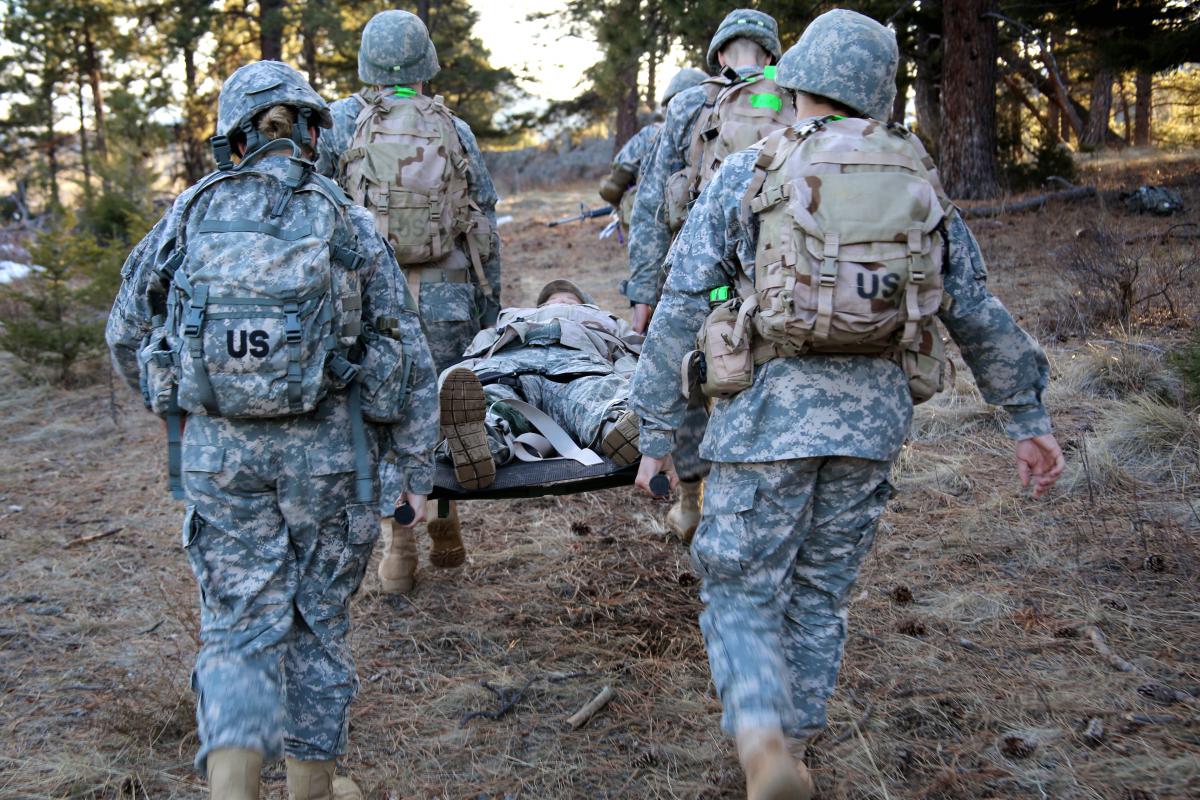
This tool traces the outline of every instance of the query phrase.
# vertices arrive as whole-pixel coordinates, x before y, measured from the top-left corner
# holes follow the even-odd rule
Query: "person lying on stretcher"
[[[601,463],[593,448],[620,466],[637,462],[640,419],[627,408],[629,382],[644,337],[634,333],[627,322],[597,307],[585,292],[568,280],[553,280],[540,291],[536,308],[507,308],[500,313],[496,326],[478,333],[461,363],[442,372],[438,382],[443,443],[439,452],[450,455],[458,482],[466,489],[484,489],[494,481],[497,467],[515,460],[532,461],[557,455],[588,464]]]

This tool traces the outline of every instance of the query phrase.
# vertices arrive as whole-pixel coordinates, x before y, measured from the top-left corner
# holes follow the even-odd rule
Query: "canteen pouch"
[[[669,231],[673,234],[677,233],[682,227],[690,210],[691,199],[691,175],[689,169],[685,169],[672,174],[668,177],[665,191],[665,207],[666,221]]]
[[[405,355],[401,341],[380,333],[372,329],[364,331],[363,342],[364,346],[360,372],[362,412],[364,418],[375,423],[395,423],[402,419],[407,400],[411,361]]]
[[[731,397],[752,386],[754,374],[754,361],[751,343],[751,327],[748,323],[748,317],[756,305],[752,302],[735,298],[721,304],[711,311],[701,329],[697,343],[702,354],[705,367],[703,379],[700,384],[701,391],[708,397],[719,398]]]
[[[925,402],[944,389],[947,381],[948,362],[945,355],[944,343],[935,318],[923,324],[914,347],[900,351],[898,362],[906,376],[914,405]]]
[[[171,350],[165,327],[156,327],[151,333],[138,353],[144,404],[154,413],[161,416],[175,409],[174,398],[179,379],[178,354]]]

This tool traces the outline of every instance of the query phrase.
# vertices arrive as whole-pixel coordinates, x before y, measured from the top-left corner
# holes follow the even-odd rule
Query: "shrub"
[[[1078,362],[1078,389],[1094,396],[1122,399],[1135,395],[1144,395],[1167,404],[1177,404],[1182,394],[1181,380],[1165,365],[1163,358],[1155,348],[1135,342],[1124,342],[1111,349],[1092,344]]]
[[[0,290],[0,346],[24,362],[34,376],[45,377],[60,385],[72,383],[73,368],[82,360],[103,351],[103,333],[107,310],[115,292],[125,245],[102,246],[91,232],[78,230],[73,215],[67,214],[54,221],[47,230],[38,235],[30,251],[35,267],[29,276]]]
[[[1094,435],[1087,438],[1086,449],[1089,472],[1093,482],[1102,487],[1135,486],[1142,484],[1166,484],[1180,491],[1193,491],[1200,480],[1200,420],[1177,407],[1164,404],[1146,396],[1137,396],[1105,411]],[[1077,474],[1068,482],[1078,488],[1084,477]]]
[[[1183,386],[1184,392],[1190,407],[1194,409],[1200,406],[1200,329],[1193,332],[1191,339],[1178,349],[1169,355],[1169,362],[1178,374]]]

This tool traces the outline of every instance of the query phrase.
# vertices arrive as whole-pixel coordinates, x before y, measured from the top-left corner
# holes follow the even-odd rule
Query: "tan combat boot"
[[[286,758],[286,779],[289,800],[364,800],[364,794],[350,778],[335,776],[335,760],[313,761],[304,761]]]
[[[805,766],[794,761],[788,752],[782,733],[777,730],[750,730],[739,733],[737,740],[739,759],[746,775],[747,787],[747,800],[811,800],[814,792],[813,783]]]
[[[207,755],[207,770],[209,786],[209,795],[212,800],[258,800],[260,779],[263,760],[262,754],[253,750],[238,748],[216,748]]]
[[[435,515],[428,521],[427,528],[431,541],[429,557],[431,565],[441,568],[452,568],[463,564],[465,560],[465,549],[462,539],[457,503],[450,500],[448,517],[440,518]]]
[[[600,446],[601,454],[610,459],[619,466],[631,465],[640,458],[639,442],[640,434],[640,419],[632,410],[625,410],[616,420],[603,423]]]
[[[468,368],[458,366],[442,374],[439,385],[439,398],[441,433],[448,444],[457,482],[467,489],[481,489],[491,485],[495,478],[496,466],[489,447],[485,424],[487,405],[482,385],[476,375]]]
[[[387,594],[407,594],[413,590],[418,561],[415,535],[413,529],[400,526],[394,519],[389,518],[381,521],[381,532],[384,545],[383,556],[377,569],[382,593]]]
[[[679,481],[679,498],[672,506],[667,515],[667,524],[670,530],[680,537],[685,545],[690,545],[700,520],[703,486],[702,480]]]

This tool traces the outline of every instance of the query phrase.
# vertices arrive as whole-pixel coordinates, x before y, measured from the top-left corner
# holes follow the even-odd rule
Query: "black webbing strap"
[[[169,489],[173,497],[178,500],[185,499],[182,481],[182,470],[181,466],[182,456],[183,413],[177,403],[177,389],[172,388],[171,397],[171,409],[165,414],[165,422],[167,438],[168,476]]]
[[[285,342],[288,348],[287,393],[290,411],[297,414],[303,412],[302,381],[303,374],[301,365],[303,332],[299,317],[300,305],[298,299],[290,298],[283,303]]]

